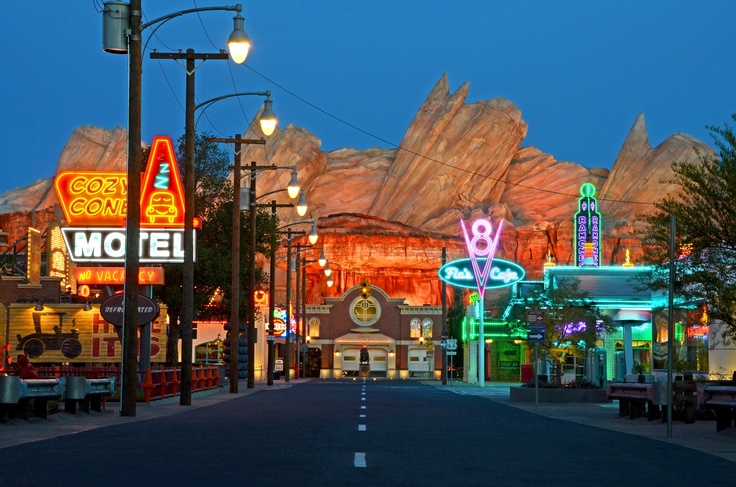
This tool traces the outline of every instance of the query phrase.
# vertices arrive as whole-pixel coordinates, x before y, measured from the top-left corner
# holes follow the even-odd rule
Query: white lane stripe
[[[361,406],[360,409],[367,409],[367,407],[365,406]]]
[[[364,414],[359,415],[360,418],[364,418],[367,416]]]
[[[361,401],[365,401],[366,399],[367,398],[363,397],[362,396]]]
[[[366,454],[362,452],[355,452],[354,459],[354,466],[356,467],[363,468],[367,467],[365,457]]]
[[[358,431],[366,431],[366,425],[364,424],[359,424],[358,427]]]

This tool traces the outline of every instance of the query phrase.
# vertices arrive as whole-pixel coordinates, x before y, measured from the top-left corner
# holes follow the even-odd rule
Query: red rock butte
[[[276,130],[263,145],[246,145],[242,160],[297,167],[299,180],[309,200],[308,218],[316,219],[321,236],[317,246],[324,248],[333,272],[334,286],[329,289],[318,267],[310,268],[307,303],[322,302],[323,296],[337,296],[366,279],[392,296],[405,298],[409,305],[440,304],[440,282],[437,276],[443,246],[447,248],[448,261],[467,256],[459,222],[480,217],[506,220],[496,256],[523,266],[529,279],[538,279],[549,256],[558,264],[574,264],[573,219],[582,184],[590,181],[595,187],[603,222],[601,262],[606,266],[625,263],[627,249],[634,265],[643,254],[638,233],[643,224],[637,216],[653,209],[652,203],[680,189],[670,183],[673,161],[698,162],[698,155],[714,152],[707,144],[685,134],[674,134],[652,149],[643,114],[638,115],[611,169],[587,168],[572,162],[560,161],[536,148],[522,145],[528,128],[518,107],[504,98],[465,103],[470,85],[466,82],[451,94],[446,73],[434,86],[405,133],[399,148],[341,149],[322,152],[320,139],[308,130],[291,125]],[[0,195],[0,228],[9,233],[10,244],[22,236],[30,224],[42,230],[50,223],[63,218],[53,186],[53,175],[28,186]],[[58,161],[57,174],[66,170],[125,170],[126,132],[121,128],[110,130],[83,125],[73,132]],[[287,187],[291,175],[289,171],[265,171],[258,176],[258,195]],[[301,220],[291,211],[280,210],[282,225]],[[261,137],[254,123],[242,134],[246,138]],[[278,268],[285,269],[285,251],[282,247],[277,258]],[[288,202],[285,192],[274,195],[278,203]]]

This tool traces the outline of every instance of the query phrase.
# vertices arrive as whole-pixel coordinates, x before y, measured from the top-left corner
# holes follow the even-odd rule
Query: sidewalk
[[[509,387],[519,387],[519,383],[509,383],[487,382],[483,388],[473,384],[466,384],[455,380],[452,385],[443,386],[437,381],[426,381],[425,383],[456,394],[480,396],[513,407],[552,418],[654,439],[694,449],[736,462],[736,428],[730,428],[717,433],[715,421],[697,421],[691,425],[680,421],[672,421],[671,438],[667,438],[668,424],[659,420],[649,421],[644,417],[631,420],[627,417],[618,417],[618,401],[601,404],[567,403],[529,403],[509,401]]]
[[[14,418],[5,424],[0,424],[0,450],[17,445],[85,431],[107,426],[146,420],[180,413],[249,395],[262,390],[273,390],[286,388],[309,380],[292,380],[288,383],[282,380],[274,382],[273,386],[267,386],[265,381],[256,381],[254,389],[247,389],[247,380],[238,381],[238,394],[229,394],[229,384],[219,388],[192,394],[192,406],[179,406],[179,397],[174,397],[160,401],[136,404],[136,417],[120,416],[120,402],[108,402],[106,408],[101,412],[92,411],[88,414],[79,409],[76,415],[61,412],[48,415],[47,419],[30,417],[28,421]]]

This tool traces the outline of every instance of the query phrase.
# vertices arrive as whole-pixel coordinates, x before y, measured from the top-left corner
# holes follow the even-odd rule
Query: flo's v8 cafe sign
[[[515,263],[494,257],[499,241],[503,224],[503,219],[499,222],[494,235],[493,226],[488,220],[480,219],[474,222],[471,228],[472,233],[468,233],[465,223],[461,220],[461,224],[470,258],[452,261],[441,267],[439,271],[439,277],[444,281],[454,286],[468,288],[477,288],[481,299],[485,290],[510,286],[522,280],[525,276],[525,270]]]
[[[525,272],[523,268],[515,263],[500,259],[493,259],[491,265],[488,278],[485,285],[485,289],[492,289],[510,286],[517,282],[525,278]],[[446,264],[440,269],[439,274],[440,278],[449,284],[457,287],[470,288],[476,288],[477,284],[473,272],[473,268],[470,258],[456,260]],[[480,258],[476,260],[480,266],[486,265],[487,259]]]
[[[57,175],[54,185],[68,225],[62,232],[71,260],[75,262],[124,262],[126,251],[125,247],[126,235],[125,230],[127,187],[127,177],[125,172],[115,171],[65,171]],[[147,263],[181,263],[184,259],[183,245],[184,223],[184,194],[171,138],[158,136],[154,138],[141,186],[140,261]],[[199,225],[195,217],[195,228]],[[194,257],[196,261],[196,244]],[[196,231],[193,237],[196,242]]]

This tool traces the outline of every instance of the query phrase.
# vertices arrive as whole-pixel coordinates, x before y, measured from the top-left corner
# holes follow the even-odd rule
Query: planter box
[[[538,398],[539,402],[555,403],[607,403],[611,401],[606,398],[606,389],[570,389],[538,388]],[[510,387],[510,402],[535,402],[535,387]]]

